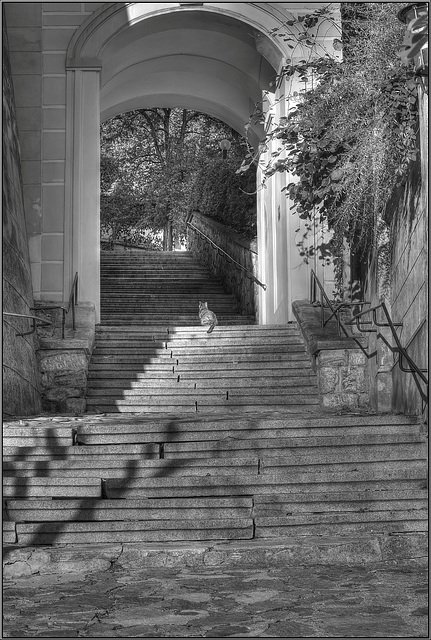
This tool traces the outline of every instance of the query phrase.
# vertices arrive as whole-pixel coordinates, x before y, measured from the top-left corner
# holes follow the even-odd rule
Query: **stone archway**
[[[276,40],[269,35],[273,29],[281,27],[287,17],[276,3],[116,3],[98,9],[77,31],[70,42],[67,57],[67,137],[66,206],[65,277],[70,280],[75,270],[81,274],[81,298],[95,301],[98,317],[100,304],[99,281],[99,129],[101,121],[122,112],[140,107],[178,107],[195,109],[219,118],[242,134],[251,113],[265,94],[264,107],[268,117],[284,115],[285,103],[280,98],[284,90],[283,85],[274,90],[273,79],[284,63],[290,50],[283,50],[282,39]],[[283,323],[291,319],[291,301],[298,297],[305,297],[308,279],[306,270],[298,271],[301,261],[292,240],[295,223],[287,213],[287,204],[278,176],[258,198],[258,239],[260,279],[269,284],[266,292],[260,291],[260,323]],[[264,134],[263,125],[254,125],[249,131],[249,140],[256,148]]]

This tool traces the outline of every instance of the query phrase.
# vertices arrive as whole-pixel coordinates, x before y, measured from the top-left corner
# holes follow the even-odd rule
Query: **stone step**
[[[43,446],[40,440],[34,442],[30,450],[25,445],[16,444],[12,446],[5,446],[3,449],[3,460],[6,462],[28,462],[36,461],[45,462],[50,460],[57,461],[61,461],[83,457],[89,458],[93,463],[103,459],[109,464],[116,459],[136,460],[155,459],[160,459],[160,443],[151,442],[143,444],[115,444],[84,446]]]
[[[186,410],[188,406],[196,411],[203,410],[207,407],[215,408],[220,407],[236,406],[253,408],[257,406],[264,407],[291,405],[319,405],[319,400],[314,389],[298,390],[288,394],[283,392],[276,394],[262,393],[257,398],[255,392],[249,395],[238,391],[234,392],[224,392],[210,393],[208,389],[194,390],[189,394],[185,392],[177,394],[171,393],[168,389],[166,393],[159,393],[155,390],[150,394],[145,394],[137,389],[135,393],[120,389],[117,399],[110,388],[104,394],[88,394],[88,407],[96,406],[103,407],[105,412],[108,407],[118,408],[142,406],[142,411],[160,410],[165,405],[172,408],[176,406],[179,412],[183,406]]]
[[[268,369],[275,368],[284,369],[301,367],[311,370],[311,364],[307,355],[300,352],[273,353],[265,357],[264,353],[257,353],[248,355],[239,353],[232,354],[228,352],[208,355],[181,355],[181,358],[171,356],[170,351],[163,356],[161,354],[153,355],[149,354],[145,355],[101,355],[94,354],[90,364],[90,370],[104,363],[115,367],[124,364],[141,364],[158,366],[162,368],[174,367],[176,371],[223,369],[254,369],[258,366]],[[146,365],[145,370],[150,370]]]
[[[305,352],[303,342],[299,336],[292,334],[284,336],[271,336],[261,337],[257,335],[240,337],[228,335],[224,333],[214,333],[209,335],[205,332],[201,332],[191,339],[166,335],[166,340],[154,340],[147,337],[131,334],[131,337],[125,333],[107,338],[105,333],[98,333],[97,348],[108,348],[117,347],[130,348],[130,343],[133,339],[133,346],[150,349],[184,349],[216,348],[225,347],[233,350],[240,348],[243,350],[248,347],[265,347],[278,349],[286,346],[300,347]]]
[[[143,313],[127,314],[106,314],[101,313],[101,319],[106,326],[110,324],[117,325],[130,324],[135,325],[140,322],[143,327],[150,327],[158,323],[162,326],[167,325],[181,325],[185,327],[190,327],[195,320],[198,327],[198,322],[195,315],[191,314],[187,316],[183,315],[173,316],[169,318],[164,315],[160,315],[151,314],[147,315]],[[252,316],[235,315],[229,316],[222,314],[218,319],[219,324],[230,325],[236,325],[253,324],[256,319]]]
[[[354,511],[358,512],[422,510],[426,508],[427,492],[424,488],[399,491],[384,491],[374,490],[363,492],[344,492],[332,491],[327,493],[309,492],[304,494],[298,493],[279,493],[271,495],[255,495],[253,501],[253,513],[259,517],[275,517],[286,516],[292,513],[312,513],[347,512]]]
[[[427,506],[427,491],[418,489],[400,491],[388,491],[308,493],[303,496],[299,493],[293,493],[246,496],[178,498],[161,498],[156,501],[147,499],[118,499],[114,500],[82,499],[46,500],[30,499],[8,500],[5,506],[6,522],[70,521],[161,520],[177,518],[181,520],[208,517],[280,517],[295,514],[310,514],[338,512],[345,513],[354,512],[419,511],[425,510]]]
[[[69,497],[74,498],[102,498],[101,478],[75,477],[71,483],[71,479],[65,476],[47,477],[25,477],[15,476],[15,477],[3,477],[3,498],[29,498],[36,497],[59,498]]]
[[[126,327],[120,326],[105,326],[101,324],[96,326],[96,330],[97,336],[104,337],[106,333],[110,336],[114,336],[118,335],[125,338],[139,336],[150,339],[160,336],[164,338],[186,340],[202,338],[207,329],[205,326],[175,327],[155,325],[144,328],[140,325],[130,325]],[[295,324],[278,326],[278,325],[269,326],[257,325],[217,326],[218,333],[224,337],[229,338],[259,337],[286,336],[292,335],[297,336],[301,336]]]
[[[111,460],[108,468],[106,457],[102,457],[97,461],[86,456],[73,457],[69,460],[47,460],[42,463],[38,460],[16,461],[4,461],[3,472],[5,477],[10,477],[17,473],[31,477],[46,475],[105,478],[110,477],[148,477],[204,475],[221,475],[235,468],[236,473],[244,472],[263,475],[282,471],[288,473],[293,469],[323,472],[340,469],[347,471],[373,468],[377,463],[384,464],[386,469],[396,469],[401,461],[413,466],[420,460],[426,463],[426,448],[411,444],[396,445],[356,446],[337,447],[332,450],[328,447],[301,449],[296,449],[289,454],[281,451],[271,456],[261,452],[259,457],[251,454],[247,457],[190,458],[187,460],[168,456],[163,459],[138,460],[119,455],[118,459]]]
[[[327,535],[331,532],[335,535],[347,535],[362,532],[386,533],[390,530],[393,534],[423,531],[427,532],[428,528],[425,510],[408,510],[404,511],[390,511],[363,513],[335,514],[326,515],[326,514],[309,515],[302,517],[255,517],[255,532],[256,538],[277,538],[294,534],[299,535]]]
[[[222,413],[216,418],[212,416],[203,416],[195,419],[179,418],[175,413],[164,417],[156,417],[138,418],[134,416],[104,416],[99,418],[87,415],[77,422],[73,420],[63,423],[63,428],[75,427],[79,433],[121,433],[131,431],[141,433],[146,431],[156,433],[174,432],[211,431],[230,430],[271,429],[276,430],[280,428],[295,429],[304,429],[304,433],[314,433],[317,428],[345,428],[350,433],[353,428],[368,429],[371,435],[381,427],[388,428],[392,432],[410,433],[414,436],[421,436],[421,424],[417,416],[374,414],[363,414],[347,413],[343,415],[330,414],[317,417],[310,417],[283,415],[279,416],[271,413],[265,416],[256,416],[236,418]]]
[[[92,477],[76,471],[72,474],[58,470],[55,475],[47,477],[11,477],[5,476],[3,480],[4,498],[82,498],[135,499],[167,497],[228,496],[301,492],[362,491],[373,490],[378,483],[380,490],[425,489],[426,477],[426,466],[418,461],[407,461],[400,470],[398,461],[383,463],[379,462],[364,464],[331,467],[324,469],[313,469],[292,468],[285,472],[260,474],[234,471],[230,473],[199,475],[199,482],[196,481],[197,474],[183,475],[135,475],[132,467],[127,475],[120,473],[115,477],[105,476]]]
[[[143,519],[134,518],[126,521],[118,520],[83,520],[71,522],[47,520],[35,523],[15,523],[17,543],[22,545],[90,543],[99,542],[137,542],[183,540],[237,539],[266,538],[296,535],[329,535],[352,534],[355,530],[387,533],[388,529],[393,532],[410,532],[427,531],[426,510],[416,509],[397,510],[393,509],[380,511],[312,514],[308,513],[297,514],[292,512],[287,516],[272,517],[255,515],[255,517],[210,517],[206,514],[203,518],[179,517],[178,510],[175,516],[149,520],[147,513],[143,514]]]
[[[196,377],[189,379],[173,374],[169,377],[161,378],[143,378],[137,379],[133,376],[123,377],[110,371],[108,376],[97,377],[96,373],[88,377],[92,380],[91,389],[111,388],[124,389],[126,384],[128,389],[145,389],[158,388],[179,390],[183,389],[187,390],[209,388],[231,390],[247,387],[253,389],[254,393],[260,389],[265,388],[283,390],[292,387],[299,387],[316,386],[317,382],[313,376],[283,376],[267,378],[258,377],[259,372],[255,372],[257,376],[251,377],[247,376],[240,378],[236,375],[231,377],[209,378],[200,379]]]
[[[109,499],[121,498],[125,499],[171,497],[212,496],[225,496],[309,492],[352,491],[363,491],[372,490],[378,485],[382,490],[423,489],[426,478],[426,470],[423,464],[412,462],[408,467],[401,469],[397,465],[387,467],[379,463],[359,470],[313,471],[291,470],[287,473],[280,472],[275,474],[258,475],[236,474],[217,476],[200,476],[198,485],[193,476],[175,477],[175,482],[165,477],[138,479],[105,479],[104,484],[104,495]]]
[[[194,541],[209,540],[236,540],[253,539],[253,522],[251,518],[231,518],[227,520],[216,518],[200,520],[195,519],[116,522],[55,522],[20,524],[15,525],[18,544],[23,545],[33,545],[103,543],[119,542],[123,543],[146,542]]]
[[[137,521],[177,519],[236,518],[248,518],[252,517],[253,502],[251,497],[203,497],[172,499],[164,499],[153,501],[147,499],[139,500],[99,500],[95,499],[73,500],[8,500],[6,506],[6,514],[9,521],[20,522],[73,521],[81,522],[90,521]],[[400,504],[406,503],[400,500]]]
[[[218,439],[209,432],[203,434],[198,431],[182,434],[178,432],[173,438],[170,431],[156,431],[149,435],[148,441],[143,444],[121,444],[121,442],[134,442],[138,439],[142,441],[142,435],[124,431],[119,436],[114,428],[111,432],[94,434],[91,438],[85,432],[77,437],[81,446],[74,446],[70,443],[62,445],[51,444],[44,439],[41,433],[35,431],[32,435],[9,432],[3,450],[4,464],[43,461],[47,463],[51,460],[64,463],[87,457],[93,463],[103,459],[110,464],[113,459],[122,460],[126,463],[130,460],[161,459],[176,459],[183,458],[192,459],[208,457],[215,459],[226,457],[234,457],[239,451],[242,457],[256,456],[259,460],[283,456],[294,453],[301,457],[314,450],[315,455],[326,456],[325,449],[333,450],[341,455],[353,447],[361,447],[365,451],[372,450],[376,447],[394,445],[417,446],[416,459],[426,458],[426,445],[421,435],[401,432],[360,432],[356,429],[354,433],[344,431],[343,435],[322,435],[322,429],[318,430],[319,435],[298,435],[298,430],[283,431],[278,430],[276,435],[270,431],[262,429],[258,432],[246,433],[227,431]],[[94,444],[104,441],[108,444]]]
[[[216,388],[209,386],[193,386],[192,388],[178,387],[172,385],[166,386],[162,385],[147,387],[142,386],[136,387],[113,386],[100,384],[94,385],[88,389],[87,398],[94,401],[101,397],[105,399],[108,394],[113,398],[120,398],[134,402],[139,399],[145,404],[153,402],[159,403],[166,399],[176,398],[180,404],[195,399],[199,402],[207,399],[214,403],[220,404],[226,401],[245,400],[253,404],[262,404],[273,399],[280,404],[291,396],[305,395],[308,402],[310,394],[314,397],[318,385],[306,384],[285,388],[283,386],[275,387],[244,386],[240,387],[231,386],[227,389],[223,386]],[[256,398],[257,393],[260,397]]]
[[[98,343],[94,351],[95,358],[119,354],[123,357],[127,355],[153,355],[159,357],[180,358],[184,355],[191,358],[195,354],[206,355],[210,358],[214,354],[218,356],[225,353],[234,358],[235,354],[256,355],[262,354],[265,358],[270,358],[273,353],[282,354],[290,354],[297,353],[305,355],[305,351],[302,344],[259,345],[256,344],[231,346],[222,342],[218,345],[214,344],[214,339],[206,345],[198,344],[192,347],[183,346],[167,343],[165,347],[159,346],[155,343],[151,344],[137,344],[136,347],[128,345],[117,346],[115,345],[107,345]]]
[[[250,418],[237,416],[234,420],[229,417],[211,419],[207,416],[178,420],[173,416],[169,418],[125,419],[112,416],[101,424],[89,416],[86,424],[76,426],[76,439],[79,444],[92,445],[110,443],[138,443],[163,442],[169,449],[174,443],[200,441],[199,447],[205,449],[203,442],[208,440],[218,442],[221,448],[227,449],[246,446],[247,442],[266,438],[281,442],[280,447],[292,447],[304,442],[301,438],[333,438],[328,440],[329,446],[336,446],[339,439],[343,442],[349,443],[352,437],[368,438],[374,436],[378,438],[382,435],[393,437],[401,433],[404,439],[407,433],[415,442],[422,437],[420,433],[420,425],[412,421],[399,422],[386,419],[380,420],[375,415],[362,420],[354,417],[344,418],[295,417],[278,419],[271,419],[264,416],[255,415]],[[300,439],[290,442],[288,437]]]
[[[158,366],[147,365],[146,372],[130,369],[118,369],[93,367],[89,370],[88,379],[109,381],[114,380],[130,380],[134,385],[145,384],[158,385],[160,380],[173,383],[194,384],[204,386],[228,384],[238,386],[242,386],[247,384],[278,385],[282,384],[289,385],[294,385],[298,383],[305,383],[316,380],[316,375],[310,368],[298,371],[296,367],[290,368],[276,368],[270,371],[270,377],[265,375],[265,368],[257,369],[246,369],[247,373],[242,373],[238,366],[228,370],[200,370],[199,373],[187,371],[179,373],[173,372],[171,366],[168,370],[165,365],[160,371]]]
[[[194,315],[195,319],[199,322],[199,316],[198,303],[193,300],[188,300],[184,297],[181,303],[164,300],[145,299],[141,301],[136,298],[125,299],[121,299],[117,297],[111,301],[105,302],[101,305],[101,312],[108,314],[112,313],[116,314],[120,313],[125,315],[134,313],[156,315],[164,313],[171,315]],[[242,315],[236,301],[222,302],[214,301],[209,304],[209,308],[218,316],[237,316]]]
[[[173,403],[164,405],[154,404],[147,406],[138,404],[118,403],[105,403],[98,401],[88,403],[87,408],[88,413],[98,414],[103,413],[125,413],[146,415],[151,414],[162,416],[176,411],[187,416],[202,414],[216,415],[220,413],[221,407],[219,404],[206,403],[184,404]],[[292,414],[312,414],[319,410],[318,403],[314,404],[308,401],[299,403],[292,401],[281,404],[276,403],[246,406],[242,403],[231,403],[223,405],[223,411],[235,415],[264,414],[268,412],[269,405],[273,411],[278,412],[288,411]]]
[[[257,475],[259,462],[257,456],[244,458],[238,457],[215,461],[209,458],[183,460],[185,459],[173,460],[149,460],[129,459],[123,456],[113,460],[111,458],[109,468],[106,464],[107,460],[101,457],[96,461],[86,456],[75,457],[70,460],[48,460],[43,463],[34,460],[22,462],[10,461],[4,461],[3,473],[5,477],[11,477],[17,473],[28,476],[30,481],[33,477],[42,475],[59,477],[116,478],[147,478],[165,476],[173,477],[182,476],[218,475],[231,471],[233,465],[237,473],[253,473]]]

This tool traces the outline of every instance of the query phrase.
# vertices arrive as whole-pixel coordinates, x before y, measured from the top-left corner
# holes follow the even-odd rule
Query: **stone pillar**
[[[67,69],[67,111],[66,134],[66,206],[64,292],[70,292],[75,271],[79,274],[78,294],[79,300],[94,302],[96,310],[96,323],[100,317],[100,127],[100,67],[92,66]]]

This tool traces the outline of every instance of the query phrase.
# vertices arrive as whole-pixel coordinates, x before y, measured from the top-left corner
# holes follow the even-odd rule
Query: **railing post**
[[[65,327],[66,309],[64,308],[62,308],[62,339],[64,339],[65,335]]]

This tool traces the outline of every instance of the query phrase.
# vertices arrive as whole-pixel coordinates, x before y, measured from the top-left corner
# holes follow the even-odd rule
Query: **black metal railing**
[[[236,269],[244,271],[246,277],[254,282],[265,290],[267,289],[267,285],[258,280],[253,274],[226,252],[222,249],[212,240],[198,228],[189,221],[185,224],[194,231],[201,235],[207,243],[211,245],[213,249],[217,250],[218,254],[225,259],[228,263],[232,263]]]
[[[362,306],[370,303],[366,301],[344,301],[338,302],[330,300],[322,284],[313,269],[311,270],[310,277],[310,303],[313,304],[319,302],[321,317],[321,327],[324,328],[333,317],[337,324],[338,334],[344,333],[346,337],[352,337],[352,332],[347,329],[341,319],[340,312],[347,309],[351,310],[352,308],[356,307],[362,308]],[[317,297],[317,289],[319,290],[320,300]],[[330,311],[329,317],[326,317],[326,311]]]
[[[425,374],[429,370],[420,368],[414,361],[400,342],[396,329],[403,326],[403,322],[393,322],[388,309],[384,302],[367,309],[355,310],[371,303],[364,301],[340,302],[330,301],[321,283],[313,270],[311,270],[310,295],[310,303],[317,302],[316,292],[318,288],[320,292],[321,324],[322,329],[333,317],[337,324],[339,335],[343,332],[346,337],[356,339],[349,329],[355,324],[360,333],[377,333],[377,337],[381,339],[389,348],[393,352],[398,352],[398,359],[396,363],[403,372],[417,375],[426,387],[423,399],[428,405],[428,380]],[[392,345],[376,327],[381,328],[389,328],[396,346]],[[344,322],[340,316],[343,309],[349,309],[354,318]],[[380,321],[377,316],[379,310],[383,311],[385,318],[384,322]],[[363,352],[369,357],[368,351],[356,340]],[[330,316],[325,318],[325,309],[330,311]],[[371,313],[372,318],[368,320],[364,317]]]
[[[40,311],[46,311],[58,309],[62,310],[62,329],[61,338],[64,339],[65,337],[65,329],[66,317],[71,309],[72,311],[72,327],[74,331],[76,328],[76,313],[75,309],[78,299],[78,274],[76,271],[74,278],[71,289],[67,305],[48,305],[44,306],[32,307],[31,310]]]
[[[52,321],[47,320],[34,315],[14,313],[10,312],[2,312],[2,316],[6,316],[23,318],[32,319],[32,327],[30,331],[20,333],[16,333],[16,336],[19,337],[25,336],[34,333],[36,329],[37,323],[40,323],[45,326],[52,325]]]
[[[356,314],[354,318],[345,323],[351,325],[356,324],[357,328],[362,332],[377,332],[377,329],[372,328],[365,328],[364,325],[374,325],[377,327],[385,327],[389,328],[396,345],[395,349],[380,332],[379,336],[391,350],[396,350],[398,353],[398,365],[401,371],[408,373],[415,373],[428,387],[428,380],[425,374],[429,370],[420,368],[413,360],[402,345],[396,331],[396,327],[403,327],[403,322],[393,322],[391,318],[385,302],[382,302],[375,306]],[[382,322],[377,319],[377,313],[380,308],[383,312],[387,321]],[[361,320],[365,315],[370,313],[372,314],[372,320],[365,321]],[[404,362],[408,362],[408,367],[405,366]]]

